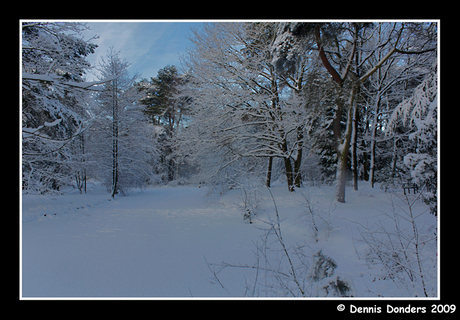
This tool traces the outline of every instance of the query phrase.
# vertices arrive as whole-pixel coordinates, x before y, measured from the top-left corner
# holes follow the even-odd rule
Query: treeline
[[[141,187],[158,181],[157,162],[159,158],[159,150],[157,140],[158,130],[144,115],[144,106],[138,102],[142,97],[136,85],[139,80],[137,76],[130,76],[127,71],[129,63],[120,57],[120,53],[109,50],[97,67],[101,79],[91,83],[84,82],[84,75],[92,68],[85,58],[98,47],[90,41],[81,40],[77,35],[88,28],[83,23],[23,23],[22,28],[22,188],[24,192],[33,193],[59,192],[69,187],[77,187],[81,193],[86,191],[87,180],[92,179],[105,185],[112,196],[125,192],[132,187]]]
[[[199,182],[223,189],[237,187],[251,179],[269,186],[282,175],[291,192],[304,183],[335,183],[337,200],[345,203],[345,186],[349,180],[357,190],[359,181],[365,181],[373,187],[376,182],[391,186],[411,182],[426,192],[426,198],[435,211],[437,183],[437,23],[358,23],[261,23],[211,23],[193,31],[191,47],[183,59],[182,73],[174,66],[164,67],[155,78],[139,80],[126,74],[127,63],[112,51],[101,65],[101,79],[97,85],[84,83],[84,74],[89,67],[85,59],[97,46],[69,35],[68,30],[81,31],[85,25],[64,23],[23,23],[23,109],[23,190],[57,190],[66,184],[80,186],[88,177],[103,181],[113,195],[125,188],[153,183],[174,181],[178,183]]]
[[[352,22],[345,23],[211,23],[196,31],[191,39],[194,45],[183,60],[188,80],[178,96],[187,97],[190,102],[190,120],[176,138],[177,158],[197,166],[201,179],[209,183],[231,186],[240,183],[252,174],[257,175],[269,186],[275,172],[284,174],[289,191],[306,181],[335,183],[337,201],[345,202],[345,185],[351,179],[354,189],[358,189],[358,181],[367,181],[373,188],[376,181],[389,186],[412,182],[425,191],[427,201],[436,207],[437,173],[437,23],[364,23]]]

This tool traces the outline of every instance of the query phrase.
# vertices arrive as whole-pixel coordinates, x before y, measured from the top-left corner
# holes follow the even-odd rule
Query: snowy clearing
[[[23,195],[22,200],[22,297],[199,297],[290,296],[289,280],[283,280],[276,276],[287,270],[285,257],[273,233],[267,236],[270,221],[276,220],[273,202],[267,188],[258,188],[259,212],[251,224],[244,222],[241,211],[241,190],[233,190],[223,195],[206,195],[207,189],[194,186],[156,187],[131,191],[129,195],[112,198],[103,188],[95,187],[87,194],[76,193],[58,196],[39,196]],[[334,188],[326,186],[320,188],[304,187],[293,193],[288,193],[286,186],[276,186],[271,188],[279,213],[282,236],[307,296],[331,296],[330,292],[322,290],[322,283],[311,281],[313,255],[319,251],[333,259],[337,265],[333,277],[347,280],[354,297],[383,297],[424,296],[419,287],[396,281],[405,269],[392,278],[382,276],[382,265],[365,259],[370,246],[361,239],[367,228],[376,237],[386,228],[388,238],[394,222],[386,213],[404,209],[400,199],[393,194],[364,186],[358,192],[347,188],[347,204],[333,201]],[[417,202],[413,208],[421,241],[428,239],[423,245],[422,257],[425,286],[429,296],[437,296],[436,239],[427,235],[436,233],[437,224],[436,217],[430,214],[425,204]],[[398,230],[407,230],[410,239],[410,229],[403,226],[405,220],[401,219]],[[306,198],[316,215],[312,216],[307,209]],[[268,266],[277,272],[268,272]]]

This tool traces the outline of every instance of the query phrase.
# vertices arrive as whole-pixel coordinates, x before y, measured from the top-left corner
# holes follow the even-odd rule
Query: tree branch
[[[89,82],[65,82],[61,81],[61,78],[55,75],[47,75],[33,74],[22,72],[22,80],[29,80],[46,81],[77,88],[90,90],[94,90],[98,91],[102,89],[98,88],[91,88],[92,86],[97,85],[111,81],[117,78],[117,76],[111,76],[99,81]]]
[[[392,48],[378,63],[363,76],[358,80],[361,82],[361,83],[365,81],[375,72],[390,58],[397,49],[396,48]]]
[[[318,23],[315,28],[315,35],[320,57],[323,63],[323,64],[331,75],[336,83],[340,86],[342,85],[342,79],[335,69],[333,67],[328,60],[323,48],[321,38],[320,31],[321,25],[322,24]]]
[[[406,51],[398,49],[394,47],[371,69],[363,76],[359,79],[361,81],[359,82],[364,82],[366,80],[386,62],[395,52],[403,54],[421,54],[432,51],[436,50],[436,47],[427,49],[426,50],[416,51]]]
[[[396,49],[394,50],[398,53],[405,54],[422,54],[428,52],[435,51],[436,49],[436,47],[432,48],[430,48],[425,50],[417,51],[406,51],[394,48]]]
[[[358,31],[357,26],[355,23],[355,28],[354,35],[352,51],[350,55],[349,60],[345,69],[343,73],[341,78],[345,80],[347,76],[353,62],[357,46],[358,35]]]

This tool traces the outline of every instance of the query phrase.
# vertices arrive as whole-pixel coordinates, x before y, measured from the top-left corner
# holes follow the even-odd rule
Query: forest
[[[111,49],[97,65],[90,65],[86,58],[98,48],[93,39],[84,40],[81,33],[89,27],[83,22],[22,22],[21,57],[21,113],[22,117],[21,186],[23,196],[57,195],[75,191],[81,194],[92,192],[89,183],[101,185],[113,199],[150,186],[204,186],[212,194],[224,195],[231,190],[242,190],[245,220],[251,222],[257,210],[255,190],[281,185],[291,195],[308,186],[314,188],[333,187],[333,200],[340,204],[347,204],[348,193],[363,188],[417,193],[432,215],[437,216],[438,186],[438,22],[346,22],[211,22],[191,31],[190,44],[180,66],[166,65],[153,77],[147,80],[128,73],[130,62],[122,58],[123,53]],[[97,70],[99,77],[96,81],[86,81],[89,70]]]
[[[388,185],[412,183],[428,191],[426,198],[435,210],[437,177],[437,23],[212,23],[193,33],[193,45],[184,59],[183,74],[174,66],[167,66],[149,80],[128,75],[126,70],[129,63],[121,58],[120,53],[111,51],[99,65],[101,80],[91,83],[84,82],[85,72],[91,67],[85,59],[97,46],[75,36],[86,27],[80,23],[24,23],[22,29],[22,189],[29,193],[58,192],[69,185],[83,192],[87,178],[102,181],[112,195],[152,183],[181,182],[201,182],[225,189],[237,186],[248,173],[258,176],[269,187],[272,180],[284,174],[287,186],[292,192],[303,183],[335,183],[337,201],[345,202],[345,184],[351,179],[354,189],[358,189],[358,181]]]

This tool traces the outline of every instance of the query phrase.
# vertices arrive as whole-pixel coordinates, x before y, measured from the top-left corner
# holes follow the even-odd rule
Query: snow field
[[[256,245],[260,245],[268,227],[267,222],[276,220],[273,201],[265,187],[257,191],[263,208],[252,224],[245,223],[240,210],[241,194],[237,189],[222,195],[206,195],[206,189],[193,186],[180,187],[155,187],[133,191],[127,196],[117,196],[113,201],[105,190],[93,189],[87,194],[70,194],[59,196],[23,196],[22,229],[22,297],[241,297],[250,295],[255,279],[255,268],[224,268],[214,276],[211,270],[220,270],[216,265],[224,262],[236,265],[255,265]],[[368,248],[365,243],[358,241],[360,234],[357,223],[369,226],[389,220],[383,213],[391,209],[387,194],[381,190],[362,187],[363,191],[347,190],[347,204],[333,202],[334,187],[304,188],[290,194],[283,185],[271,188],[278,208],[283,238],[290,251],[300,246],[306,256],[311,256],[320,249],[338,264],[335,274],[352,282],[357,296],[368,297],[387,296],[393,297],[411,295],[405,289],[389,279],[377,280],[382,267],[368,264],[362,257]],[[319,232],[315,236],[302,193],[308,194],[321,218],[315,219]],[[275,291],[266,289],[274,281],[263,277],[261,270],[255,296],[277,296]],[[422,228],[435,230],[436,218],[426,212]],[[277,245],[273,234],[267,242],[268,250],[276,251]],[[275,252],[269,256],[283,261],[282,253]],[[427,208],[421,203],[415,206],[421,212]],[[317,293],[312,284],[309,289],[311,294]]]
[[[210,275],[204,259],[215,260],[225,256],[235,258],[245,250],[250,252],[251,248],[245,242],[249,225],[245,225],[239,215],[227,209],[220,203],[212,203],[212,197],[204,198],[202,188],[154,188],[134,192],[130,195],[110,202],[108,194],[58,196],[56,200],[41,200],[33,209],[27,195],[23,200],[23,296],[140,296],[176,296],[207,295],[215,296],[230,295],[208,282]],[[80,203],[75,202],[76,198],[86,198]],[[83,203],[87,204],[83,210],[78,209]]]

